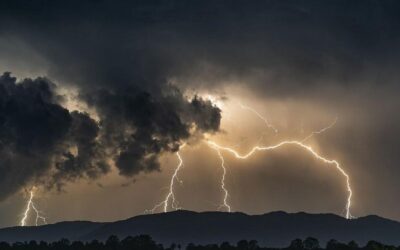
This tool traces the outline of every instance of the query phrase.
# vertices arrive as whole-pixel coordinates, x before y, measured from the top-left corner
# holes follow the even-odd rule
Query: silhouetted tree
[[[246,240],[240,240],[237,244],[237,248],[241,250],[248,250],[249,248],[249,242]]]
[[[294,239],[296,240],[292,240],[290,245],[289,248],[289,249],[296,250],[302,250],[304,249],[304,245],[302,240],[300,239]]]
[[[85,245],[80,241],[75,241],[71,244],[71,248],[74,250],[85,250]]]
[[[175,250],[177,247],[178,246],[174,243],[172,243],[168,249],[171,250]]]
[[[312,237],[308,237],[304,240],[303,244],[305,249],[308,250],[315,250],[320,248],[320,247],[318,239]]]
[[[328,241],[326,246],[326,250],[356,250],[360,249],[358,245],[355,241],[351,241],[347,244],[340,242],[336,240],[332,239],[333,240]]]
[[[197,250],[197,246],[195,244],[191,243],[189,243],[186,248],[186,250]]]
[[[347,245],[343,243],[337,241],[337,240],[331,239],[333,240],[328,241],[326,246],[326,250],[350,250],[350,247]]]
[[[89,243],[85,245],[86,250],[99,250],[103,249],[103,244],[101,243],[97,240],[94,240]]]
[[[220,246],[220,249],[223,250],[233,250],[234,248],[235,247],[229,244],[231,243],[227,242],[223,242]]]
[[[22,249],[23,243],[21,242],[16,242],[12,244],[12,249],[19,250],[17,249]]]
[[[49,249],[48,244],[48,243],[44,241],[40,241],[39,245],[39,249],[41,250],[45,250]]]
[[[209,250],[215,250],[219,249],[219,246],[216,244],[208,244],[203,247],[200,247],[200,249]]]
[[[47,243],[42,240],[39,244],[35,241],[23,242],[16,242],[11,245],[6,242],[0,242],[0,250],[165,250],[181,250],[181,245],[175,243],[170,245],[168,248],[164,248],[162,244],[157,244],[149,235],[141,235],[133,237],[130,236],[120,241],[117,236],[110,236],[104,243],[96,240],[88,242],[75,241],[71,243],[68,239],[63,239],[51,243]],[[298,239],[293,240],[288,248],[274,248],[260,247],[256,240],[240,240],[235,246],[230,244],[229,242],[224,242],[219,245],[218,244],[196,245],[192,243],[188,244],[185,250],[322,250],[317,239],[309,237],[304,240]],[[347,244],[339,242],[333,239],[327,242],[325,250],[400,250],[400,248],[393,246],[383,244],[376,241],[369,241],[364,248],[360,248],[355,241],[351,241]]]
[[[254,250],[259,249],[258,242],[256,240],[252,240],[250,241],[249,241],[248,245],[248,249],[250,250]]]
[[[359,249],[359,247],[357,243],[353,240],[354,241],[350,241],[348,244],[348,246],[349,250],[354,250]]]
[[[5,242],[0,242],[0,249],[3,250],[9,250],[11,247],[9,243]]]
[[[132,237],[128,237],[121,241],[121,245],[122,249],[127,250],[152,250],[163,249],[163,245],[158,245],[150,236],[146,235],[138,235],[140,236]],[[175,244],[174,244],[170,246],[174,249],[180,246]]]
[[[0,249],[4,249],[7,250],[11,249],[11,247],[9,243],[7,242],[0,242]]]
[[[372,241],[369,241],[365,247],[366,250],[382,250],[384,249],[383,244],[380,243],[376,241],[370,240]]]
[[[58,241],[52,243],[51,246],[52,249],[63,250],[69,250],[70,245],[70,241],[69,240],[64,238],[65,239],[62,239]]]
[[[375,241],[369,241],[365,247],[364,249],[369,250],[396,250],[396,247],[394,246],[389,245],[385,245],[379,242]]]
[[[32,240],[27,244],[28,249],[31,250],[38,250],[38,245],[36,241]]]
[[[134,238],[131,236],[129,236],[127,237],[121,241],[121,248],[124,250],[126,250],[133,249],[134,245]]]
[[[107,250],[118,250],[120,247],[120,241],[118,237],[114,235],[111,235],[106,241],[105,246]]]

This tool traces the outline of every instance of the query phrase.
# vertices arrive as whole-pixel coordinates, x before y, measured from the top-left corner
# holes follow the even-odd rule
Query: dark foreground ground
[[[358,246],[357,242],[351,241],[348,243],[342,243],[333,239],[328,242],[325,247],[321,247],[317,239],[308,236],[305,240],[299,239],[292,240],[289,246],[281,248],[260,247],[257,241],[253,240],[249,241],[245,240],[241,240],[235,244],[231,244],[227,242],[223,242],[219,244],[196,245],[190,242],[186,247],[175,243],[168,246],[164,246],[161,244],[157,244],[149,235],[141,235],[133,237],[129,236],[122,240],[121,240],[116,236],[110,236],[104,243],[96,240],[89,242],[76,241],[72,242],[66,239],[62,239],[51,243],[48,243],[43,241],[39,242],[34,241],[26,242],[16,242],[12,244],[5,242],[0,242],[0,249],[3,250],[173,250],[177,249],[196,250],[256,250],[267,249],[271,250],[275,249],[290,250],[359,250],[399,250],[400,246],[385,245],[376,241],[370,241],[364,246]]]
[[[194,212],[181,210],[167,213],[136,216],[125,220],[104,223],[75,221],[71,222],[63,222],[35,227],[14,227],[0,229],[0,240],[8,243],[37,241],[54,242],[64,239],[71,241],[91,242],[95,240],[105,242],[112,234],[123,240],[129,236],[148,235],[158,243],[167,246],[174,244],[185,246],[191,243],[198,245],[220,244],[227,241],[231,246],[242,240],[256,240],[260,246],[265,246],[276,248],[284,248],[290,245],[293,239],[304,239],[311,237],[318,239],[320,245],[325,246],[332,239],[346,243],[353,241],[361,246],[365,246],[372,240],[387,245],[400,246],[400,223],[376,216],[367,216],[349,220],[333,214],[317,214],[274,212],[261,215],[249,215],[241,213],[211,212]]]

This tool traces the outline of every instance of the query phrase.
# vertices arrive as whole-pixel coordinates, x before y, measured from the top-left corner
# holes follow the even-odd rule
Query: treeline
[[[224,242],[220,244],[197,245],[191,243],[184,247],[178,244],[171,244],[170,246],[166,247],[161,244],[157,244],[149,235],[142,235],[134,237],[127,237],[122,240],[115,236],[111,236],[104,242],[95,240],[88,242],[75,241],[71,242],[65,238],[58,241],[49,243],[42,241],[38,242],[34,241],[24,242],[18,242],[11,244],[4,242],[0,242],[0,250],[185,250],[183,249],[190,250],[400,250],[400,246],[396,247],[396,246],[385,245],[375,241],[370,241],[363,247],[358,246],[356,242],[352,241],[348,243],[342,243],[335,240],[330,240],[325,247],[322,247],[317,239],[309,237],[304,240],[298,239],[293,240],[289,246],[281,248],[260,247],[257,241],[253,240],[249,241],[245,240],[241,240],[235,244]]]

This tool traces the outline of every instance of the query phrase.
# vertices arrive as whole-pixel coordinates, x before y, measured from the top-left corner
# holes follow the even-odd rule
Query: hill
[[[111,235],[116,235],[121,238],[131,235],[149,234],[158,242],[168,245],[174,243],[186,244],[190,242],[200,244],[228,242],[235,243],[242,239],[250,240],[255,239],[262,245],[277,247],[287,246],[294,238],[304,238],[310,236],[318,238],[322,245],[332,238],[343,242],[354,240],[361,245],[370,240],[375,240],[387,244],[400,245],[400,223],[373,215],[349,220],[333,214],[318,214],[275,212],[259,215],[247,215],[243,213],[209,212],[195,212],[182,210],[167,213],[142,215],[119,221],[106,223],[86,222],[79,221],[75,222],[65,222],[35,227],[14,227],[0,229],[0,241],[12,242],[17,241],[39,240],[52,241],[62,238],[67,238],[71,240],[105,240]]]

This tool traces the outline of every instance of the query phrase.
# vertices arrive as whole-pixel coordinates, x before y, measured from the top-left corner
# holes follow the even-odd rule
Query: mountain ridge
[[[167,245],[173,243],[187,244],[191,243],[200,244],[219,243],[226,241],[233,243],[243,239],[250,240],[256,240],[262,245],[273,247],[283,247],[289,245],[290,241],[296,238],[304,238],[310,236],[318,238],[323,245],[332,238],[346,243],[353,239],[360,244],[365,244],[370,240],[376,240],[386,244],[400,245],[400,222],[380,217],[375,214],[349,220],[338,215],[330,213],[312,214],[303,212],[289,213],[282,211],[278,211],[256,215],[250,215],[240,212],[229,213],[216,211],[198,212],[182,210],[164,213],[140,215],[112,222],[72,221],[61,222],[35,227],[11,227],[0,229],[0,241],[10,242],[35,240],[54,241],[63,238],[86,241],[97,240],[105,240],[111,235],[116,235],[121,238],[143,234],[147,234],[153,237],[157,242]]]

